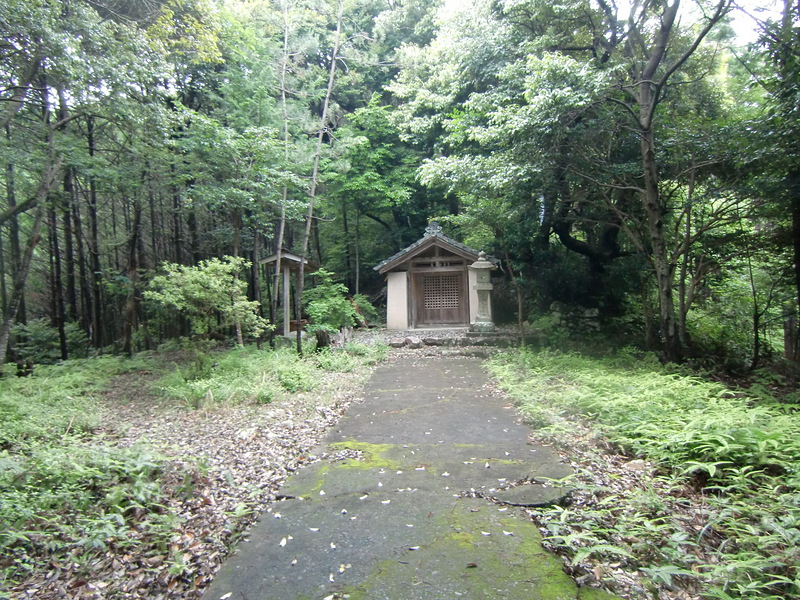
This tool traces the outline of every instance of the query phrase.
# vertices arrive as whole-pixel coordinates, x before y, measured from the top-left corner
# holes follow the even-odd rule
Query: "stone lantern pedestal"
[[[490,298],[493,287],[491,280],[491,272],[495,267],[486,257],[485,252],[480,252],[478,260],[469,265],[469,269],[475,273],[476,284],[472,287],[477,292],[478,300],[477,314],[470,326],[471,332],[487,333],[495,332],[495,326],[492,320],[490,306]]]

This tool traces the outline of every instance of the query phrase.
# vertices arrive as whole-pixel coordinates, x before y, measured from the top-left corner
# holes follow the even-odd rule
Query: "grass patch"
[[[800,594],[797,546],[800,536],[800,418],[776,403],[757,402],[715,383],[663,370],[656,361],[624,353],[605,359],[593,359],[573,354],[521,351],[494,358],[490,369],[543,434],[557,439],[581,423],[629,455],[657,463],[659,477],[635,491],[615,492],[613,484],[591,491],[597,501],[581,507],[555,508],[544,516],[554,545],[563,549],[577,563],[593,556],[613,557],[646,575],[653,585],[695,587],[704,598],[787,598]],[[675,515],[690,499],[704,523],[694,530]]]
[[[0,450],[23,452],[32,445],[56,441],[63,436],[86,434],[96,427],[103,418],[95,396],[113,376],[132,371],[152,369],[152,364],[146,359],[124,359],[116,357],[99,357],[91,359],[68,361],[53,366],[37,365],[34,376],[22,378],[11,377],[8,369],[0,387]]]
[[[161,380],[159,386],[168,397],[182,400],[191,408],[221,404],[268,403],[281,398],[287,393],[310,392],[317,388],[325,372],[352,372],[363,366],[369,366],[385,358],[386,348],[352,344],[342,349],[327,349],[318,353],[308,353],[301,357],[292,349],[271,350],[248,347],[222,352],[198,351],[185,365],[179,365]]]

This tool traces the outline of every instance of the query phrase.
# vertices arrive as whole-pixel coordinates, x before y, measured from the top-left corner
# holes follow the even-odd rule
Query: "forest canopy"
[[[709,0],[635,1],[443,0],[98,0],[9,0],[0,6],[3,188],[0,215],[1,361],[26,358],[32,322],[51,328],[49,355],[63,358],[102,350],[136,352],[174,338],[218,331],[241,342],[243,314],[231,309],[167,319],[155,298],[168,273],[189,275],[212,265],[239,265],[230,284],[255,336],[273,330],[280,320],[277,289],[281,252],[291,252],[327,269],[348,294],[385,303],[385,283],[372,267],[419,238],[431,220],[442,223],[448,235],[497,257],[503,269],[496,286],[495,318],[555,337],[572,334],[551,318],[555,311],[590,311],[617,343],[657,349],[665,361],[709,360],[736,370],[755,369],[769,359],[798,360],[797,312],[800,283],[800,59],[800,2]],[[296,291],[298,314],[305,280],[302,268]],[[261,262],[277,253],[277,266]]]

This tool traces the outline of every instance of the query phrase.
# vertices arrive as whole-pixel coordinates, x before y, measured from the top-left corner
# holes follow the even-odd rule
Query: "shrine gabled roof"
[[[470,260],[477,260],[479,256],[479,251],[460,243],[445,235],[439,223],[432,222],[426,229],[425,234],[421,239],[375,266],[375,270],[382,274],[390,271],[433,246],[438,245],[443,248]]]

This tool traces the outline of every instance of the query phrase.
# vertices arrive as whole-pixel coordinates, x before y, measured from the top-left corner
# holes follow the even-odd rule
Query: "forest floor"
[[[150,559],[148,565],[118,577],[121,562],[133,557],[108,555],[101,597],[123,597],[126,592],[136,590],[138,596],[152,599],[200,597],[233,545],[275,497],[286,478],[300,467],[319,458],[311,453],[328,430],[358,396],[368,373],[328,373],[320,386],[321,392],[295,393],[271,404],[232,406],[187,410],[185,406],[166,405],[146,381],[119,378],[106,394],[105,403],[112,418],[108,433],[122,445],[151,444],[180,464],[176,471],[193,472],[192,495],[174,493],[169,511],[185,519],[181,538],[174,541],[170,554],[180,549],[183,564],[177,565]],[[176,488],[184,487],[185,481],[174,481]],[[110,587],[117,587],[119,594],[113,593]]]
[[[164,400],[154,383],[164,373],[150,372],[129,373],[116,377],[104,393],[105,423],[98,435],[119,446],[149,445],[168,458],[174,469],[167,472],[168,502],[164,512],[179,519],[176,533],[158,550],[141,557],[130,553],[124,546],[110,547],[89,566],[91,577],[85,577],[87,566],[52,564],[12,591],[8,598],[144,598],[155,600],[200,598],[234,545],[278,495],[286,478],[301,466],[323,458],[312,453],[327,432],[339,419],[350,404],[357,401],[372,370],[362,369],[352,373],[327,373],[317,391],[291,394],[270,404],[189,408],[185,404]],[[586,431],[576,429],[575,446],[558,448],[564,461],[591,473],[594,480],[620,489],[641,487],[650,469],[640,461],[631,461],[603,447],[602,440],[590,440]],[[601,585],[630,600],[657,598],[686,600],[698,597],[684,590],[648,589],[639,574],[625,569],[619,561],[593,562],[592,567],[567,569],[583,585]],[[398,354],[436,352],[433,348],[413,349],[391,349],[390,359]],[[385,341],[373,333],[355,341]],[[581,494],[575,498],[578,504],[586,500]]]

